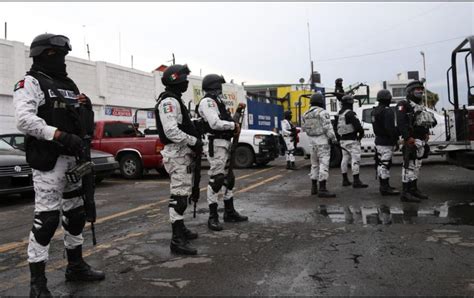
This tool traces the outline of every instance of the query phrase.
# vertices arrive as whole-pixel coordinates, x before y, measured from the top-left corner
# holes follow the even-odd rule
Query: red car
[[[164,146],[157,137],[146,137],[139,131],[135,127],[131,122],[121,121],[96,121],[94,136],[92,142],[92,148],[98,150],[104,151],[114,155],[115,159],[119,162],[122,176],[128,179],[133,179],[140,178],[143,174],[144,170],[149,169],[155,169],[162,174],[166,174],[163,164],[162,156],[160,153]]]

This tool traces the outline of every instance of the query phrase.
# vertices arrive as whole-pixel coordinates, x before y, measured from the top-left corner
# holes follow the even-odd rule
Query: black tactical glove
[[[79,155],[83,152],[83,140],[78,136],[77,135],[64,132],[61,131],[60,135],[57,139],[57,141],[61,143],[69,152],[74,154]]]
[[[203,143],[201,139],[199,138],[197,138],[197,140],[195,144],[193,145],[188,145],[188,146],[193,152],[197,153],[201,153],[203,148]]]

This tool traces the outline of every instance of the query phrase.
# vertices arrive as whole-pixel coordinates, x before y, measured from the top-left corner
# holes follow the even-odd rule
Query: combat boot
[[[336,197],[336,194],[329,192],[326,188],[326,180],[321,180],[323,181],[319,181],[319,190],[318,197],[323,198],[332,198]]]
[[[355,174],[357,175],[353,175],[353,188],[367,188],[368,186],[369,185],[365,184],[360,180],[359,175],[360,174]]]
[[[183,233],[187,241],[188,240],[193,240],[198,238],[198,233],[192,231],[187,228],[184,224],[184,221],[183,224]]]
[[[311,194],[311,195],[315,195],[318,194],[318,180],[310,180],[312,181]]]
[[[411,190],[411,182],[404,182],[403,185],[402,194],[401,192],[400,200],[403,202],[413,202],[417,203],[421,200],[412,195]]]
[[[224,222],[240,222],[247,221],[248,217],[247,216],[243,216],[241,215],[234,209],[233,198],[231,198],[227,200],[224,200],[225,207],[224,212]]]
[[[352,185],[351,181],[348,178],[348,177],[347,173],[344,173],[342,174],[343,178],[342,186],[348,186]]]
[[[420,191],[417,186],[417,180],[413,180],[411,186],[411,194],[416,197],[422,200],[426,200],[430,198],[425,194]]]
[[[82,253],[82,244],[73,249],[66,249],[66,251],[68,262],[65,275],[67,281],[99,281],[105,279],[105,275],[103,271],[95,270],[83,260]]]
[[[30,297],[52,297],[51,293],[47,287],[47,280],[45,276],[45,261],[41,261],[43,262],[29,263],[30,272],[31,276],[30,287]]]
[[[395,191],[399,194],[400,193],[396,188],[391,186],[389,182],[389,178],[387,178],[387,181],[388,187],[394,191]]]
[[[208,228],[214,231],[219,231],[223,230],[223,228],[220,224],[218,215],[217,208],[218,207],[217,203],[213,203],[209,205],[209,211],[210,211],[209,215],[208,224]]]
[[[171,241],[170,248],[173,253],[187,255],[195,255],[197,254],[197,250],[192,246],[191,245],[185,237],[184,232],[184,224],[183,220],[178,220],[173,223],[172,224],[172,237]]]
[[[289,161],[287,161],[286,169],[291,169],[291,162]]]
[[[296,170],[297,169],[295,163],[296,162],[291,162],[290,165],[290,169],[292,170]]]
[[[379,188],[380,193],[384,196],[398,195],[401,193],[398,191],[394,188],[390,187],[388,178],[385,179],[379,178],[380,187]]]

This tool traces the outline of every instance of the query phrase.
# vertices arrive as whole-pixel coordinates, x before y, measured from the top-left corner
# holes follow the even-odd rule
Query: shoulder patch
[[[215,101],[211,99],[212,100],[207,100],[208,106],[209,107],[216,107],[216,105]]]
[[[20,80],[20,81],[16,83],[14,87],[14,91],[16,91],[20,89],[24,88],[25,81],[24,80]]]
[[[166,115],[166,113],[170,113],[174,111],[174,108],[172,103],[170,102],[167,102],[163,103],[163,111]]]
[[[402,112],[405,111],[405,106],[403,105],[399,105],[398,108],[398,110]]]

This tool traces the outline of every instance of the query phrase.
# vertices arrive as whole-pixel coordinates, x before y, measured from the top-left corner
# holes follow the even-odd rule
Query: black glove
[[[77,135],[64,132],[61,131],[61,132],[57,140],[59,142],[71,153],[78,155],[80,155],[83,151],[83,140],[78,136]]]
[[[197,138],[197,140],[195,144],[193,145],[188,145],[188,146],[193,152],[198,153],[202,152],[203,147],[203,143],[201,139],[199,138]]]

